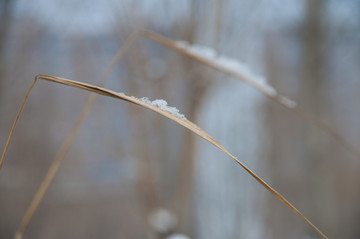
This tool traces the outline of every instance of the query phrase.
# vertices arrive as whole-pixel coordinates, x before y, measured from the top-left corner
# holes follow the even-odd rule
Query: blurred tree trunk
[[[336,223],[330,218],[336,218],[334,205],[332,191],[332,183],[333,179],[330,166],[331,154],[328,135],[317,128],[302,120],[292,113],[287,113],[272,102],[266,102],[265,107],[265,127],[268,133],[268,149],[266,154],[268,158],[268,174],[271,179],[271,184],[276,186],[291,201],[301,198],[297,203],[300,210],[316,225],[326,234],[333,235]],[[324,43],[324,34],[321,21],[324,4],[322,0],[316,1],[308,0],[301,32],[302,37],[300,44],[303,50],[303,60],[300,66],[300,77],[299,102],[301,106],[319,118],[326,120],[327,101],[326,96],[326,84],[324,72],[326,62],[323,49]],[[299,221],[292,220],[286,212],[282,213],[283,209],[271,206],[267,210],[267,224],[272,238],[280,238],[282,234],[287,237],[302,236],[309,236],[314,239],[319,237],[310,227],[299,227]],[[280,69],[284,62],[279,62],[276,44],[268,40],[267,54],[268,76],[270,84],[281,91],[285,82],[281,80],[282,75],[278,72],[286,72],[286,69]],[[283,223],[288,223],[284,228]],[[306,235],[303,230],[307,231]],[[299,228],[297,232],[295,228]]]
[[[6,63],[4,54],[5,42],[7,35],[9,27],[9,22],[11,10],[11,4],[15,1],[8,0],[4,0],[0,5],[0,92],[3,88],[4,80],[6,71],[5,64]],[[3,95],[4,94],[0,94],[1,95]]]
[[[305,166],[308,173],[307,177],[305,178],[307,191],[308,204],[311,208],[311,215],[308,215],[313,221],[322,230],[330,235],[334,235],[333,231],[336,231],[336,222],[331,222],[332,218],[336,218],[335,204],[332,200],[334,197],[330,194],[333,190],[332,186],[333,178],[331,171],[331,149],[328,135],[324,133],[312,126],[310,127],[306,125],[304,132],[305,153],[304,158]],[[326,121],[326,117],[329,104],[326,93],[326,87],[327,87],[325,75],[326,58],[324,48],[324,28],[322,23],[322,19],[324,6],[324,1],[320,0],[316,1],[311,0],[307,0],[306,17],[303,27],[303,47],[304,51],[303,58],[301,93],[303,97],[304,106],[309,111],[319,118]]]
[[[271,181],[271,185],[275,185],[280,192],[284,193],[282,188],[283,184],[283,176],[282,169],[287,167],[285,165],[286,152],[283,152],[288,145],[283,145],[287,138],[293,133],[292,128],[285,128],[289,118],[284,113],[283,109],[275,104],[274,102],[264,99],[264,127],[267,133],[267,137],[264,141],[266,142],[267,148],[265,151],[267,174]],[[272,205],[273,203],[269,194],[267,202],[265,200],[265,207],[266,211],[265,215],[266,229],[268,232],[269,238],[281,238],[281,235],[285,235],[289,236],[287,228],[290,228],[287,226],[279,226],[280,222],[285,222],[281,209],[278,204]],[[266,54],[265,52],[267,67],[267,76],[269,83],[277,89],[279,89],[282,84],[282,80],[280,72],[284,72],[280,69],[282,62],[279,62],[278,56],[276,55],[277,47],[271,39],[267,39]],[[279,233],[282,230],[286,230],[285,232]],[[275,213],[273,212],[279,211],[279,213]]]
[[[15,2],[10,0],[5,0],[1,3],[0,4],[0,54],[2,55],[4,47],[4,41],[7,35],[8,25],[9,27],[9,21],[11,9],[11,3]]]
[[[193,189],[195,176],[194,173],[195,169],[196,141],[196,137],[192,132],[186,131],[185,134],[179,172],[179,176],[177,180],[177,192],[175,200],[175,204],[176,212],[179,218],[179,229],[185,232],[192,237],[194,238],[193,217],[190,212],[192,206],[191,201],[193,193]],[[206,97],[207,93],[211,88],[213,82],[217,74],[211,71],[206,67],[199,72],[199,63],[191,60],[186,62],[186,71],[194,72],[189,77],[190,79],[186,80],[188,97],[189,101],[186,102],[187,106],[187,117],[194,122],[197,122],[198,112],[202,105]],[[219,52],[222,26],[222,8],[226,1],[215,0],[212,4],[208,3],[206,7],[208,12],[212,11],[216,14],[212,23],[213,27],[213,48]],[[196,32],[198,32],[198,25],[193,23],[199,23],[198,17],[199,7],[199,2],[194,0],[191,14],[190,26],[187,30],[186,35],[189,42],[193,43],[197,40],[196,36]]]

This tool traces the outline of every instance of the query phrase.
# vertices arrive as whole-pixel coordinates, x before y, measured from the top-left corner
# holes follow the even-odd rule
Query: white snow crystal
[[[141,98],[140,99],[140,100],[149,104],[151,104],[151,102],[148,97],[143,97]]]
[[[166,101],[162,99],[157,99],[153,101],[152,101],[147,97],[138,98],[134,96],[130,96],[130,98],[142,101],[148,104],[150,104],[170,113],[182,119],[186,120],[186,118],[184,114],[181,114],[179,110],[175,107],[168,106],[167,101]],[[124,96],[126,96],[127,95],[122,92],[117,93]]]
[[[147,97],[143,97],[138,100],[140,100],[146,103],[150,104],[159,108],[162,110],[166,111],[174,115],[186,120],[186,119],[185,115],[180,113],[178,109],[175,107],[168,106],[168,102],[162,99],[157,99],[153,101],[149,100],[149,98]],[[132,97],[136,99],[136,97],[133,97],[132,95]]]
[[[165,100],[161,99],[157,99],[153,101],[152,100],[151,104],[158,107],[164,109],[162,108],[168,107],[167,104],[167,102]]]

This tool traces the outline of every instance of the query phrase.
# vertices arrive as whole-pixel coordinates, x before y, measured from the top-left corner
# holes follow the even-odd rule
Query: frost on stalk
[[[286,97],[281,96],[279,99],[281,103],[289,108],[295,108],[297,104],[295,103],[297,102],[295,102],[290,99]]]
[[[188,42],[184,41],[176,41],[176,45],[179,47],[186,49],[191,52],[195,54],[209,59],[213,59],[217,56],[217,52],[213,49],[209,47],[202,45],[198,44],[190,45]]]
[[[277,93],[275,89],[267,83],[265,78],[254,74],[251,71],[245,64],[236,59],[223,56],[217,54],[215,50],[209,47],[197,44],[191,45],[184,41],[177,41],[176,44],[177,46],[202,58],[210,61],[220,67],[236,73],[237,74],[243,76],[244,79],[249,82],[256,85],[262,92],[268,95],[273,97],[277,95]]]
[[[142,97],[144,98],[140,98],[140,100],[146,103],[150,104],[159,108],[162,110],[166,111],[174,115],[186,120],[186,118],[183,113],[182,115],[176,107],[174,107],[168,106],[167,101],[166,101],[162,99],[157,99],[153,101],[149,100],[149,98],[147,97]]]

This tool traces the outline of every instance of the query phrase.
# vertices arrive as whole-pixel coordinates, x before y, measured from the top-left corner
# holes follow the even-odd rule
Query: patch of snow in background
[[[174,214],[170,211],[166,209],[162,208],[159,208],[155,210],[149,215],[148,221],[151,227],[156,231],[160,233],[166,233],[174,229],[177,225],[178,221]]]
[[[189,239],[191,238],[183,234],[173,234],[165,238],[168,239]]]

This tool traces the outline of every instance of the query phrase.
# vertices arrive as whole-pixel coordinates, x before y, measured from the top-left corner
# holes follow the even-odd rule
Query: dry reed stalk
[[[65,140],[61,149],[58,154],[59,155],[61,151],[67,151],[71,144],[75,135],[82,125],[88,114],[90,110],[93,106],[97,97],[97,94],[92,94],[88,99],[88,100],[82,111],[81,116],[77,120],[71,132]],[[98,84],[99,86],[103,86],[107,81],[110,75],[127,50],[138,37],[139,32],[133,32],[126,40],[106,70]],[[36,82],[36,77],[27,93],[19,111],[14,122],[7,141],[3,152],[0,161],[0,168],[1,170],[4,160],[9,144],[11,138],[18,121],[20,115],[23,109],[28,97],[30,92],[34,86]],[[75,132],[74,136],[71,135],[74,130]]]
[[[167,111],[133,97],[128,96],[122,93],[118,93],[101,87],[66,79],[53,76],[43,75],[39,75],[35,77],[34,81],[29,90],[27,96],[28,96],[38,79],[42,79],[48,81],[62,84],[82,89],[91,92],[125,101],[144,107],[170,119],[201,137],[221,150],[233,159],[253,177],[257,181],[283,203],[287,206],[321,235],[323,238],[327,238],[317,227],[298,210],[285,198],[247,167],[207,133],[194,123],[186,119],[177,116]],[[29,213],[26,214],[24,218],[21,226],[15,237],[17,239],[21,239],[26,228],[33,214],[38,206],[43,195],[46,191],[53,177],[49,177],[47,176],[40,187],[38,197],[35,197],[29,208]],[[48,174],[54,175],[60,162],[56,166],[53,170],[48,172]],[[21,106],[18,116],[20,116],[22,108]],[[26,98],[23,104],[25,104],[27,97]]]
[[[310,113],[299,107],[295,102],[284,96],[278,93],[270,93],[268,89],[264,85],[253,79],[243,74],[241,74],[237,71],[227,68],[220,64],[216,62],[201,56],[190,51],[185,48],[180,46],[170,39],[151,31],[145,30],[140,30],[141,35],[151,39],[167,47],[177,51],[182,54],[187,56],[208,66],[216,70],[220,71],[224,73],[242,80],[246,82],[251,85],[262,93],[267,97],[272,100],[281,105],[287,109],[294,112],[315,126],[331,135],[334,139],[344,147],[350,151],[356,157],[360,160],[360,152],[351,144],[340,134],[325,123]],[[294,102],[295,104],[291,103]]]
[[[157,42],[167,47],[175,50],[187,56],[211,67],[215,69],[243,80],[250,84],[271,99],[287,108],[295,112],[316,126],[332,135],[336,140],[353,153],[358,155],[358,151],[339,134],[326,124],[309,113],[303,110],[296,105],[287,104],[287,98],[277,93],[275,94],[270,94],[262,85],[250,78],[235,71],[229,69],[210,60],[193,53],[179,46],[171,40],[153,32],[142,30],[133,33],[126,41],[108,68],[99,84],[101,86],[106,82],[110,74],[114,68],[126,51],[132,44],[140,34]],[[36,202],[36,206],[30,206],[24,218],[18,234],[22,236],[22,235],[30,221],[32,216],[39,204],[54,176],[60,164],[77,133],[87,116],[97,97],[97,94],[92,94],[89,99],[80,116],[56,157],[35,197],[33,202]],[[39,77],[36,77],[27,94],[15,120],[3,153],[0,162],[0,169],[2,166],[5,155],[12,135],[26,101],[31,90]],[[322,233],[284,198],[274,190],[273,193],[276,196],[315,229],[325,238],[326,238]],[[247,171],[266,188],[272,192],[273,189],[264,182],[249,170],[230,154],[218,146],[221,149],[240,164]],[[217,145],[200,135],[202,137],[217,146]],[[80,86],[75,86],[80,88]]]
[[[50,167],[47,172],[45,177],[40,186],[34,197],[23,218],[19,228],[16,234],[15,238],[20,239],[26,230],[27,227],[30,222],[33,215],[37,209],[48,188],[54,177],[61,163],[69,149],[79,130],[83,124],[95,102],[97,98],[98,94],[94,93],[89,96],[88,100],[75,124],[67,137],[64,141],[62,145]],[[128,37],[106,70],[98,84],[100,86],[104,85],[117,64],[126,52],[126,50],[133,44],[131,43],[137,39],[138,32],[134,32]],[[36,77],[27,93],[19,111],[13,125],[0,161],[0,169],[1,169],[9,144],[18,121],[20,115],[31,91],[37,81],[38,77]]]
[[[16,126],[18,122],[20,115],[22,112],[26,102],[29,96],[29,95],[36,83],[36,78],[31,85],[27,93],[26,94],[19,111],[16,117],[12,126],[12,128],[10,132],[5,146],[0,160],[0,168],[1,170],[4,160],[5,156],[7,152],[10,141],[14,132]]]

